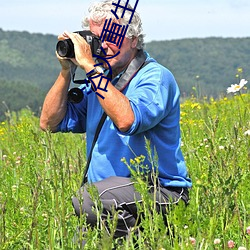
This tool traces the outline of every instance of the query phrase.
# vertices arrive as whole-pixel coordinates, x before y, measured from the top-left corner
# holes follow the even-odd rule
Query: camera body
[[[91,47],[92,55],[97,55],[101,56],[102,52],[101,48],[102,44],[101,40],[96,36],[89,30],[85,30],[83,31],[79,31],[73,32],[80,34],[87,42],[90,46]],[[71,39],[67,39],[58,41],[56,46],[56,50],[59,56],[64,57],[70,58],[74,58],[75,57],[74,46],[73,41],[72,43]]]

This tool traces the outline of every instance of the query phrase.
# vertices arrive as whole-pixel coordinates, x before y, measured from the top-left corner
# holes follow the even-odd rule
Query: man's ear
[[[138,39],[138,37],[133,37],[132,39],[131,46],[133,49],[137,47]]]

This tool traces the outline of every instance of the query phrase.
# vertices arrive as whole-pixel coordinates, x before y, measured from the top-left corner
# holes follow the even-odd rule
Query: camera
[[[101,40],[96,36],[89,30],[85,30],[83,31],[79,31],[73,32],[80,34],[87,42],[90,46],[91,47],[92,55],[96,55],[101,56],[102,52],[101,48],[102,44]],[[64,57],[70,58],[74,58],[75,57],[74,46],[73,41],[72,43],[71,39],[67,39],[58,41],[56,46],[56,50],[59,56]]]

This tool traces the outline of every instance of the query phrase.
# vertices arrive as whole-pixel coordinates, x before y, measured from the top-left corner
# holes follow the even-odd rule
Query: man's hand
[[[62,70],[65,71],[70,71],[70,69],[75,67],[78,66],[79,66],[76,60],[72,58],[72,59],[67,58],[63,57],[60,57],[56,51],[56,55],[62,67]],[[60,35],[58,37],[59,42],[61,40],[69,39],[67,38],[69,37],[64,34]]]
[[[93,65],[95,64],[94,58],[93,60],[91,49],[90,46],[82,36],[77,33],[73,33],[65,31],[63,35],[64,39],[70,38],[74,45],[75,57],[76,58],[70,58],[71,61],[75,64],[79,66],[83,69],[84,69],[86,73],[93,69]]]

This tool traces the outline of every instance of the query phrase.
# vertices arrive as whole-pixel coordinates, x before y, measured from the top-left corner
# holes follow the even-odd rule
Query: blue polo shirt
[[[94,182],[99,181],[111,176],[115,176],[130,177],[130,171],[126,165],[120,159],[125,158],[128,163],[137,156],[144,155],[145,159],[144,165],[152,169],[152,164],[147,153],[145,139],[149,140],[151,148],[151,152],[156,152],[158,164],[157,169],[160,181],[163,186],[183,187],[191,187],[191,181],[187,176],[187,170],[181,150],[181,143],[179,119],[180,119],[179,89],[175,80],[171,72],[161,65],[148,55],[146,60],[150,62],[138,72],[127,87],[122,92],[129,100],[134,113],[135,119],[133,124],[129,130],[124,133],[118,130],[115,125],[109,117],[106,118],[93,151],[88,173],[88,182]],[[103,110],[94,92],[86,94],[90,91],[89,87],[84,89],[84,99],[78,104],[68,102],[67,112],[65,117],[58,127],[58,131],[65,132],[86,133],[87,137],[87,156],[89,154],[96,129],[103,112]],[[115,85],[119,76],[111,81]]]

